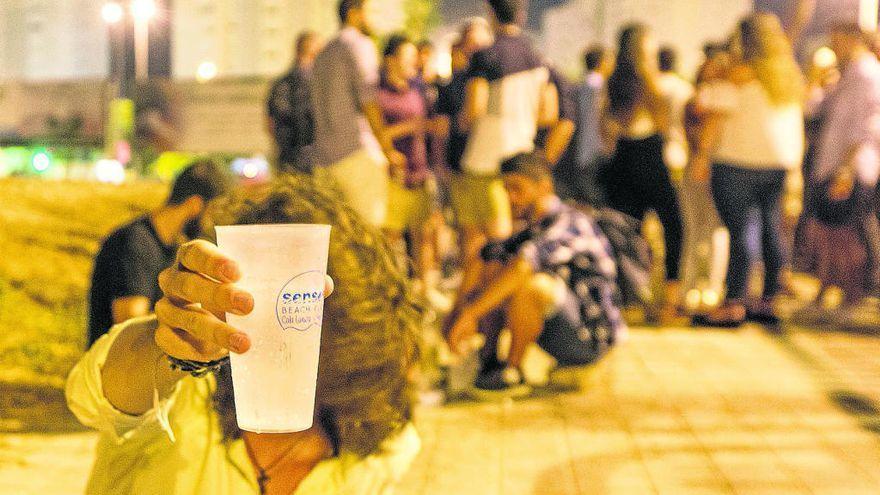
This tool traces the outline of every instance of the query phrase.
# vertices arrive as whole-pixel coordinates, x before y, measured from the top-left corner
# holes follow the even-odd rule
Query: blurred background
[[[66,375],[84,351],[89,276],[98,245],[113,228],[162,204],[170,181],[195,158],[211,157],[240,183],[263,182],[273,174],[274,143],[266,125],[265,104],[271,83],[291,67],[295,37],[306,28],[330,38],[338,27],[335,2],[319,0],[1,0],[0,5],[0,494],[79,494],[88,473],[94,440],[67,412],[62,391]],[[466,404],[424,414],[427,456],[408,480],[404,493],[811,493],[880,494],[880,327],[871,322],[849,329],[792,328],[779,336],[748,328],[743,334],[675,328],[636,332],[631,346],[580,379],[590,392],[571,397],[538,399],[527,404]],[[722,43],[744,15],[755,10],[775,12],[786,25],[805,2],[793,0],[529,0],[527,28],[538,50],[570,81],[582,79],[584,47],[598,43],[614,47],[620,27],[635,20],[648,24],[662,44],[678,50],[680,74],[691,80],[704,59],[704,44]],[[400,30],[435,43],[431,63],[441,79],[452,74],[450,50],[463,18],[486,15],[486,3],[475,0],[374,0],[376,39]],[[828,46],[828,26],[845,18],[877,28],[878,0],[815,0],[794,49],[803,67],[835,64]],[[523,485],[509,483],[505,463],[529,459],[515,452],[531,440],[557,464],[532,470]],[[441,460],[470,455],[471,468],[456,471]],[[798,291],[816,293],[815,281],[802,278]],[[481,442],[507,446],[477,455]],[[589,417],[587,433],[571,428]],[[460,483],[440,480],[451,470]],[[611,450],[596,451],[597,441]]]

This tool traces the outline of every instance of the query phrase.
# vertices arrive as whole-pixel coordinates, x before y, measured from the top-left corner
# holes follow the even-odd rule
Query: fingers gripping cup
[[[325,280],[328,257],[330,225],[315,225],[274,224],[268,225],[216,226],[218,248],[238,263],[243,278],[236,284],[254,296],[254,310],[247,316],[227,315],[227,322],[250,336],[252,347],[246,354],[230,354],[237,421],[240,429],[261,433],[295,432],[310,429],[313,423],[316,385],[321,335]]]

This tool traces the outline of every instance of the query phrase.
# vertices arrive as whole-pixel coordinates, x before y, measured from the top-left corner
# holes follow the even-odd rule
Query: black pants
[[[785,184],[786,172],[782,170],[755,170],[723,164],[714,164],[711,183],[713,198],[720,217],[730,233],[730,253],[727,280],[727,299],[739,300],[745,297],[752,260],[748,239],[750,213],[755,210],[759,211],[761,232],[761,242],[765,273],[763,297],[770,298],[778,294],[780,274],[785,262],[785,252],[781,238],[781,199]]]
[[[663,138],[660,134],[643,139],[619,139],[616,151],[607,168],[602,174],[602,181],[605,186],[609,207],[643,221],[646,212],[651,209],[656,212],[662,224],[664,232],[666,256],[665,263],[667,280],[678,280],[683,246],[683,231],[681,211],[676,190],[672,183],[668,170],[663,160]]]

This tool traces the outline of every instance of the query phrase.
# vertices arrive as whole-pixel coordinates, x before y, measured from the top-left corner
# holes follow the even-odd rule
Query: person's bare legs
[[[479,258],[480,251],[486,242],[486,236],[479,227],[473,226],[462,226],[460,232],[460,249],[462,261],[462,266],[463,276],[461,285],[457,296],[456,307],[460,305],[468,296],[480,283],[484,279],[481,268],[482,264]]]
[[[509,366],[518,368],[521,366],[523,357],[529,345],[535,342],[543,331],[545,319],[550,309],[557,305],[558,281],[545,274],[537,274],[528,283],[514,293],[508,301],[505,312],[507,326],[511,332],[511,347],[507,360]]]

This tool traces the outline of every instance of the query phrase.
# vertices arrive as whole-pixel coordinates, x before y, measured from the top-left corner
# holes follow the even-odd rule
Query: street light
[[[115,2],[110,2],[103,5],[101,13],[103,18],[106,23],[111,25],[116,24],[121,21],[124,14],[124,11],[121,5]]]
[[[207,82],[215,78],[218,74],[218,68],[215,62],[209,61],[204,61],[198,66],[196,75],[196,79],[200,82]]]
[[[154,0],[131,0],[130,9],[134,21],[135,43],[135,74],[137,80],[142,80],[148,78],[149,50],[149,22],[156,14],[157,8]]]
[[[132,0],[131,5],[131,12],[136,22],[148,23],[156,14],[157,10],[156,5],[154,0]]]

